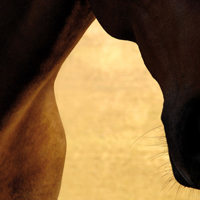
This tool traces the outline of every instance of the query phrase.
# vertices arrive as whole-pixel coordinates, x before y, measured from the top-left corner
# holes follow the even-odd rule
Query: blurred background
[[[63,65],[56,82],[55,92],[58,105],[65,130],[68,144],[66,161],[61,190],[59,200],[140,200],[195,199],[200,196],[196,192],[179,187],[173,179],[171,168],[169,163],[162,124],[160,118],[162,109],[163,99],[159,86],[149,73],[142,61],[137,45],[131,42],[117,40],[106,34],[96,20],[87,31],[81,40]]]

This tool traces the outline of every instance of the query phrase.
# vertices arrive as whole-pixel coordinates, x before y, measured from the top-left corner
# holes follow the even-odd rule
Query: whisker
[[[176,190],[176,195],[175,199],[178,199],[179,194],[180,196],[181,188],[183,186],[179,185],[177,191]]]
[[[190,190],[189,192],[188,199],[190,199],[188,200],[193,199],[192,196],[192,190]]]
[[[176,196],[175,199],[179,200],[181,197],[181,193],[182,195],[184,188],[185,190],[185,187],[179,184],[176,192]]]
[[[169,151],[165,150],[161,152],[156,155],[153,156],[149,159],[154,160],[161,157],[165,155],[169,155],[167,154],[168,152]]]
[[[144,135],[148,134],[150,132],[159,128],[160,127],[162,127],[162,125],[159,126],[154,128],[146,132],[140,136],[131,144],[129,148],[131,147],[139,140],[143,137],[144,137]]]

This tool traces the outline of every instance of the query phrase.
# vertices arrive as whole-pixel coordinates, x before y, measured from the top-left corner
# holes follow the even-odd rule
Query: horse
[[[185,186],[200,189],[200,149],[199,145],[200,137],[200,86],[199,82],[200,72],[199,68],[200,60],[200,28],[198,24],[200,20],[200,2],[196,0],[139,0],[35,0],[22,0],[18,1],[8,0],[0,0],[0,11],[0,114],[0,200],[46,199],[53,200],[57,199],[60,188],[66,151],[66,139],[56,104],[54,92],[54,81],[62,64],[96,17],[106,32],[117,39],[127,40],[137,43],[146,66],[160,86],[164,99],[163,111],[161,116],[167,138],[168,150],[174,176],[179,183]]]

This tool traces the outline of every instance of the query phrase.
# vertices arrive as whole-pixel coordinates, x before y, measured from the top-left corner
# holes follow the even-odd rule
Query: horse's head
[[[111,35],[117,38],[135,41],[139,47],[145,63],[150,72],[159,84],[162,90],[164,98],[164,104],[162,116],[162,120],[164,125],[169,149],[169,154],[172,165],[174,175],[178,182],[186,186],[200,189],[200,23],[200,1],[198,0],[113,0],[89,0],[92,8],[97,18],[106,31]]]

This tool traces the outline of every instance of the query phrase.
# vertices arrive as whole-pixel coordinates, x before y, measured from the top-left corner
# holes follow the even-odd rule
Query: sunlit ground
[[[58,105],[66,133],[68,143],[68,147],[62,186],[59,200],[169,200],[176,199],[181,200],[196,199],[200,198],[199,194],[190,190],[186,190],[178,185],[172,178],[171,168],[168,159],[162,124],[160,118],[163,101],[162,95],[158,85],[149,73],[143,63],[137,46],[133,43],[116,40],[107,35],[96,21],[89,29],[65,63],[61,70],[56,83],[56,92]]]

